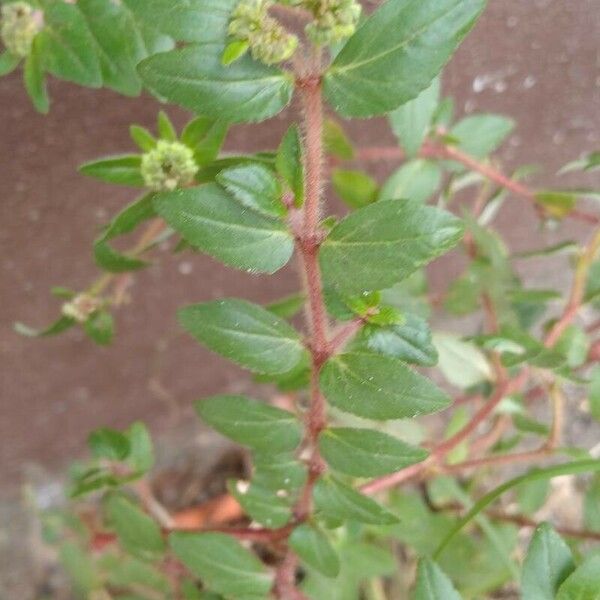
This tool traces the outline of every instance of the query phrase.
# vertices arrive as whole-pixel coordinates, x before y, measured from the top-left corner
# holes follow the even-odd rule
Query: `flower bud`
[[[321,44],[328,44],[339,41],[351,36],[355,32],[361,13],[361,7],[357,0],[305,0],[304,5],[314,15],[314,21],[307,26],[306,30],[307,34],[314,43]]]
[[[181,143],[159,140],[154,148],[142,156],[141,171],[146,186],[155,191],[170,191],[182,186],[189,184],[193,181],[198,169],[192,149]]]
[[[35,10],[32,6],[25,2],[20,1],[2,5],[0,16],[0,39],[10,54],[23,59],[29,55],[34,37],[39,33],[43,26],[43,15],[41,11]]]
[[[268,10],[273,3],[269,0],[242,0],[233,11],[228,31],[229,35],[238,40],[247,42],[253,58],[266,64],[274,64],[282,62],[290,58],[296,50],[298,42],[297,37],[290,33],[275,19],[268,14]]]
[[[62,305],[62,314],[66,317],[72,318],[79,323],[84,323],[101,307],[101,301],[97,298],[88,294],[82,293],[76,296],[71,300]]]

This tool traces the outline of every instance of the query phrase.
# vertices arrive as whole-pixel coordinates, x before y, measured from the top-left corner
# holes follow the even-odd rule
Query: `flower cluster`
[[[307,26],[306,31],[310,39],[316,44],[330,44],[344,39],[351,36],[355,32],[361,13],[361,7],[357,0],[303,0],[300,4],[314,15],[314,21]]]
[[[270,0],[242,0],[233,11],[228,31],[229,35],[236,39],[247,43],[253,58],[266,64],[274,64],[282,62],[290,58],[295,51],[298,43],[297,37],[290,33],[274,18],[267,13],[273,2]]]
[[[0,34],[0,39],[10,54],[20,58],[24,58],[28,56],[31,50],[33,39],[42,28],[43,24],[43,19],[41,11],[35,10],[29,3],[19,1],[3,5],[1,9]]]
[[[198,169],[193,152],[189,147],[179,142],[159,140],[154,148],[142,156],[141,172],[146,186],[155,191],[169,191],[191,183],[194,179]]]
[[[62,314],[66,317],[73,319],[79,323],[85,323],[94,313],[98,311],[101,305],[100,300],[93,296],[85,293],[80,293],[71,300],[62,305]]]

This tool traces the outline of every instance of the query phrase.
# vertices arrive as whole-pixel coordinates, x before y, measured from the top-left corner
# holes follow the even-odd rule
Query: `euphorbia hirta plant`
[[[153,445],[141,422],[123,432],[102,428],[90,434],[91,463],[74,471],[71,496],[100,498],[95,519],[78,520],[77,503],[67,516],[49,515],[49,527],[82,597],[97,599],[398,599],[411,596],[419,600],[496,597],[519,586],[524,600],[600,598],[600,560],[588,545],[599,538],[600,464],[586,449],[565,447],[560,433],[575,407],[565,408],[565,393],[577,387],[589,396],[584,409],[600,418],[599,324],[593,314],[600,295],[599,216],[584,205],[599,195],[590,190],[537,190],[500,170],[491,156],[515,126],[501,115],[482,114],[456,120],[451,99],[442,97],[440,71],[485,8],[485,0],[388,0],[373,8],[353,0],[30,0],[2,4],[0,70],[6,74],[24,62],[24,82],[36,108],[48,111],[45,74],[90,87],[105,86],[129,96],[146,90],[195,114],[180,133],[161,110],[156,133],[134,124],[130,133],[139,151],[82,165],[83,174],[143,192],[108,223],[94,243],[95,260],[104,273],[85,290],[56,289],[63,300],[60,319],[43,331],[17,325],[23,335],[48,336],[81,326],[96,343],[109,344],[126,282],[167,246],[177,252],[202,252],[235,269],[272,275],[294,260],[301,274],[298,294],[262,306],[234,297],[180,308],[180,326],[205,346],[254,374],[266,387],[264,399],[280,388],[279,403],[226,394],[199,400],[195,406],[202,421],[244,448],[253,463],[247,480],[231,482],[225,498],[237,507],[236,523],[204,523],[190,530],[152,494]],[[492,225],[506,198],[534,207],[543,226],[577,218],[587,227],[583,240],[512,255]],[[553,476],[585,474],[585,523],[567,529],[538,521],[536,514],[548,497]],[[247,154],[221,152],[231,125],[269,120],[286,108],[295,97],[298,110],[278,147]],[[569,290],[530,288],[517,274],[515,262],[560,253],[574,270]],[[386,115],[399,143],[395,147],[355,148],[344,132],[344,120]],[[428,294],[425,266],[451,249],[466,256],[465,272],[436,297]],[[430,330],[431,312],[473,316],[474,326],[462,335]],[[398,162],[398,168],[382,186],[361,169],[376,161]],[[349,210],[341,217],[326,212],[328,182]],[[565,166],[566,171],[598,169],[598,152]],[[130,250],[115,249],[114,239],[142,230]],[[525,554],[519,532],[535,530]],[[505,466],[520,470],[508,480]]]

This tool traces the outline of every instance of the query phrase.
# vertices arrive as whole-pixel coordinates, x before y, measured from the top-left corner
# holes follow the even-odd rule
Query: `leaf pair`
[[[158,195],[154,203],[159,214],[190,243],[225,263],[244,270],[273,273],[288,262],[293,251],[293,237],[275,213],[277,209],[271,198],[277,197],[279,190],[267,171],[256,166],[239,168],[238,172],[226,171],[218,179],[235,194],[235,198],[214,184]],[[325,283],[334,286],[346,295],[387,288],[409,276],[419,268],[455,245],[462,235],[462,226],[459,220],[444,211],[412,201],[393,200],[365,207],[351,214],[333,228],[321,248],[320,259]]]
[[[347,117],[366,117],[389,112],[415,97],[429,86],[470,28],[485,5],[485,0],[389,0],[371,15],[348,41],[325,72],[323,86],[326,99],[339,113]],[[273,116],[289,104],[295,83],[288,72],[258,63],[246,56],[228,66],[222,65],[228,15],[234,3],[229,0],[224,4],[198,0],[189,9],[193,17],[202,17],[205,21],[196,35],[184,34],[175,8],[170,11],[163,10],[168,30],[177,29],[179,39],[192,39],[203,43],[149,58],[140,65],[140,72],[147,86],[155,93],[192,110],[234,122],[259,121]],[[206,22],[215,26],[209,31]]]

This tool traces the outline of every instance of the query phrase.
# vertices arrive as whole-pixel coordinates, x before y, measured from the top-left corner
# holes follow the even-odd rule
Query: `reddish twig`
[[[475,158],[463,152],[455,146],[446,145],[441,143],[425,142],[419,153],[419,157],[426,158],[453,160],[459,162],[471,170],[482,175],[487,179],[517,196],[532,202],[539,207],[536,196],[536,192],[525,185],[512,179],[494,167],[479,161]],[[402,160],[406,158],[405,152],[400,147],[373,147],[360,150],[357,155],[358,160],[370,162]],[[575,208],[566,216],[593,225],[600,225],[600,217]]]

